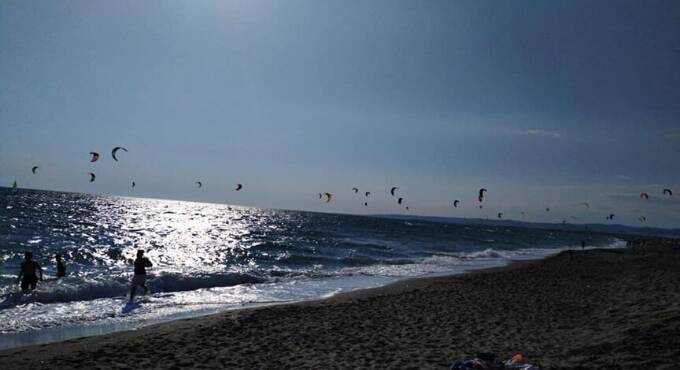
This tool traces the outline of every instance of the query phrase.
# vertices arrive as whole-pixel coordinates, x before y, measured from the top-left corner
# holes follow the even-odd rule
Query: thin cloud
[[[553,137],[555,138],[559,138],[563,135],[559,132],[557,131],[549,131],[534,129],[530,129],[525,132],[526,135],[538,136]]]

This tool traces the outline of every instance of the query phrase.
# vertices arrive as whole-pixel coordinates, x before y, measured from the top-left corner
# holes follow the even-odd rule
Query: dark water
[[[36,333],[70,330],[75,327],[116,328],[253,304],[316,298],[347,290],[380,285],[405,277],[436,273],[453,273],[502,264],[518,259],[540,258],[566,248],[578,246],[585,237],[591,246],[613,246],[622,241],[610,237],[586,235],[579,233],[499,227],[467,226],[422,222],[410,222],[366,217],[250,208],[213,204],[21,190],[0,189],[0,331],[7,338],[20,332],[25,339]],[[125,307],[131,272],[131,263],[137,249],[144,249],[155,266],[150,270],[149,283],[153,293],[141,299],[138,307]],[[31,250],[45,269],[46,279],[33,294],[22,295],[14,281],[25,250]],[[53,255],[61,253],[67,263],[68,277],[56,281]]]

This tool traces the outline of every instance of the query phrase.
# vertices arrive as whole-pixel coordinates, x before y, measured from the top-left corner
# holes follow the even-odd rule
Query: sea
[[[389,219],[374,217],[266,209],[220,204],[0,188],[0,348],[8,348],[137,328],[155,323],[242,308],[318,299],[353,290],[382,286],[406,278],[460,273],[505,265],[513,261],[539,259],[573,248],[581,249],[581,240],[586,240],[589,248],[617,248],[625,245],[624,241],[614,236],[573,231],[556,231],[484,225],[462,225]],[[44,270],[44,279],[32,293],[22,293],[16,279],[25,251],[31,251]],[[129,293],[135,255],[142,248],[153,265],[148,271],[149,292],[129,303]],[[62,254],[68,276],[56,280],[55,254]]]

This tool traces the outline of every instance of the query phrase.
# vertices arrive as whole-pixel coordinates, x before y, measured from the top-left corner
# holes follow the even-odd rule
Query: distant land
[[[680,229],[671,229],[648,227],[635,227],[616,224],[591,224],[530,222],[511,220],[497,220],[473,218],[442,217],[430,216],[420,216],[385,214],[370,215],[373,217],[411,221],[433,222],[462,225],[485,225],[496,226],[540,229],[582,232],[593,232],[615,234],[663,237],[676,238],[680,237]]]

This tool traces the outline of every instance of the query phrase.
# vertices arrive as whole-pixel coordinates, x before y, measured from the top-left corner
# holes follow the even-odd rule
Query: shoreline
[[[151,325],[135,330],[0,351],[0,360],[12,368],[72,368],[86,365],[90,368],[166,368],[170,367],[223,368],[447,368],[451,363],[478,352],[490,352],[506,358],[521,352],[527,361],[549,368],[671,368],[680,366],[680,252],[678,241],[645,240],[646,246],[634,241],[625,249],[600,249],[566,252],[540,260],[524,261],[458,275],[410,278],[381,287],[342,293],[325,299],[227,311],[216,314]]]
[[[395,284],[411,285],[413,280],[447,278],[502,268],[509,267],[516,264],[521,264],[544,260],[569,249],[558,249],[548,254],[537,254],[527,258],[493,260],[488,266],[458,266],[456,270],[429,273],[422,275],[403,277],[376,277],[376,283],[368,284],[372,279],[366,280],[365,285],[329,295],[325,294],[312,298],[305,298],[276,301],[257,302],[243,303],[237,306],[229,307],[225,304],[217,308],[204,307],[196,310],[175,313],[144,320],[96,323],[92,325],[69,325],[61,327],[51,327],[34,331],[2,334],[6,336],[0,344],[0,351],[21,348],[28,346],[56,343],[84,337],[107,335],[124,331],[134,331],[150,326],[169,323],[179,320],[198,318],[234,311],[259,308],[278,305],[297,304],[331,299],[337,296],[350,295],[366,290],[370,292],[375,289],[387,288]],[[600,247],[606,249],[618,249],[626,247],[612,245],[608,247]],[[122,298],[122,309],[126,310],[128,306],[124,304],[127,300]],[[380,280],[393,280],[388,282],[377,283]],[[596,249],[598,247],[589,247],[585,250]],[[622,238],[619,242],[626,242]]]

